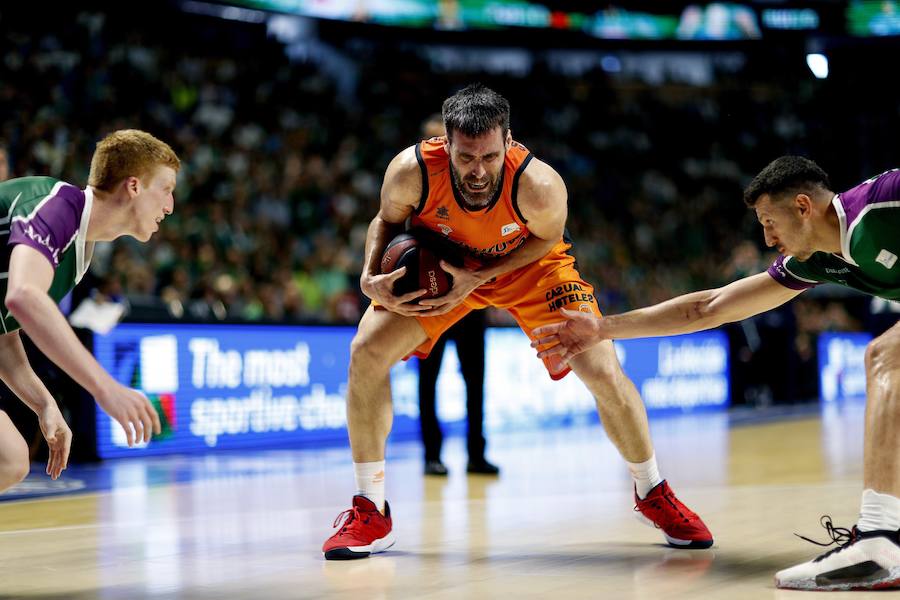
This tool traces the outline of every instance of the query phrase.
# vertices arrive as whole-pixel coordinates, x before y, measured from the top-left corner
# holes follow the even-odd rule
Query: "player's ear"
[[[508,129],[506,133],[506,136],[504,141],[505,149],[507,149],[508,150],[511,146],[513,140],[511,132],[512,131]]]
[[[808,195],[800,193],[795,196],[794,203],[798,211],[800,216],[805,217],[810,215],[812,211],[813,205],[812,199]]]
[[[134,176],[129,176],[124,181],[124,185],[129,196],[130,197],[134,197],[140,193],[141,189],[141,184],[139,179]]]

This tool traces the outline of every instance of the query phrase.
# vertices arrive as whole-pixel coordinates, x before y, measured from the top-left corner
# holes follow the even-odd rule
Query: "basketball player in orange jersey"
[[[431,138],[402,151],[389,163],[382,186],[380,210],[369,226],[361,288],[373,302],[362,318],[351,348],[347,405],[347,416],[357,489],[351,508],[337,516],[336,531],[322,546],[326,559],[352,559],[387,550],[394,542],[390,509],[385,499],[385,444],[393,422],[389,374],[392,365],[409,355],[427,356],[439,336],[471,310],[494,306],[508,310],[525,332],[559,320],[558,308],[567,307],[601,316],[592,287],[580,277],[564,236],[568,193],[558,173],[512,139],[509,129],[509,104],[503,97],[482,85],[471,85],[447,99],[442,106],[446,137]],[[646,519],[661,529],[670,545],[681,548],[711,547],[713,537],[700,518],[677,499],[665,480],[660,477],[650,437],[645,408],[634,385],[621,370],[612,343],[607,340],[565,363],[551,359],[543,361],[552,379],[560,379],[573,370],[595,396],[602,423],[634,475],[637,508]],[[394,297],[392,284],[406,271],[402,268],[381,276],[380,261],[387,243],[402,230],[408,218],[414,226],[430,228],[460,246],[468,255],[465,268],[456,268],[442,261],[442,267],[453,276],[453,287],[446,296],[419,300],[425,289]]]

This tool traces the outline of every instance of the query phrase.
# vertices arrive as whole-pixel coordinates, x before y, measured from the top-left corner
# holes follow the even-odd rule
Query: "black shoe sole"
[[[490,469],[490,470],[475,468],[467,468],[467,473],[470,474],[484,475],[495,476],[499,476],[500,472],[499,469],[497,470]]]
[[[324,555],[326,560],[352,560],[366,558],[372,553],[368,552],[354,552],[347,548],[337,548],[325,552]]]
[[[714,540],[710,540],[708,541],[693,541],[689,544],[685,545],[678,545],[667,541],[667,543],[670,547],[680,549],[704,549],[712,547],[714,543]]]

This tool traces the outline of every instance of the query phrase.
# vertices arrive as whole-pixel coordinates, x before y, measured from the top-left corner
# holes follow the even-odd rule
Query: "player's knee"
[[[893,328],[871,341],[865,350],[865,365],[867,374],[879,380],[896,380],[900,374],[900,331]]]
[[[27,449],[25,453],[17,452],[12,456],[5,457],[0,466],[0,490],[4,490],[24,480],[27,476],[30,470],[30,464],[28,458]]]
[[[351,374],[358,371],[368,374],[374,374],[382,371],[388,372],[391,366],[385,352],[379,349],[371,336],[357,334],[351,342],[350,353],[350,370]]]
[[[597,389],[610,391],[614,390],[623,385],[625,376],[617,362],[608,360],[595,360],[585,367],[577,368],[576,372],[585,382],[592,389]]]
[[[14,483],[18,483],[24,480],[28,475],[30,471],[30,463],[26,455],[26,457],[15,465],[12,471],[12,476],[14,480]]]
[[[900,396],[896,393],[900,387],[900,332],[894,328],[876,338],[866,347],[865,362],[869,393],[867,401],[870,409],[882,418],[900,416]]]
[[[594,370],[594,378],[599,384],[605,387],[618,387],[623,383],[624,374],[617,364],[611,364],[609,365],[604,365]]]

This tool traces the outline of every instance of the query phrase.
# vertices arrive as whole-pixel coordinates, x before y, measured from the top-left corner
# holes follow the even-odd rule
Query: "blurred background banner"
[[[441,30],[503,29],[512,28],[552,29],[583,34],[602,39],[631,40],[742,40],[763,38],[765,33],[785,30],[806,31],[824,30],[832,34],[848,33],[861,36],[896,35],[900,30],[900,5],[894,0],[855,0],[848,2],[821,0],[782,2],[761,0],[746,2],[632,2],[627,3],[510,1],[498,0],[407,0],[400,1],[364,0],[347,1],[343,0],[237,0],[227,3],[233,7],[192,1],[183,2],[184,10],[217,14],[225,18],[253,21],[263,19],[259,12],[241,11],[238,7],[308,17],[392,26]]]
[[[865,400],[866,389],[865,358],[866,347],[872,339],[872,335],[867,333],[823,333],[818,340],[820,387],[822,400],[827,403],[848,400]]]
[[[278,447],[347,442],[345,396],[352,328],[237,325],[174,325],[124,324],[107,335],[95,335],[94,350],[99,362],[121,382],[145,391],[162,417],[163,433],[148,446],[129,450],[120,426],[97,410],[97,452],[100,457],[137,456],[223,449]],[[487,430],[527,430],[597,422],[593,397],[574,375],[553,383],[537,360],[526,336],[515,328],[492,328],[487,335],[487,374],[484,386]],[[724,334],[713,332],[678,337],[617,342],[617,350],[626,372],[642,392],[651,415],[728,408],[728,345]],[[392,437],[418,437],[417,360],[399,363],[392,371],[395,416]],[[451,364],[439,377],[437,394],[440,419],[455,432],[465,423],[465,396],[460,372]],[[456,352],[447,352],[444,360],[456,361]]]

